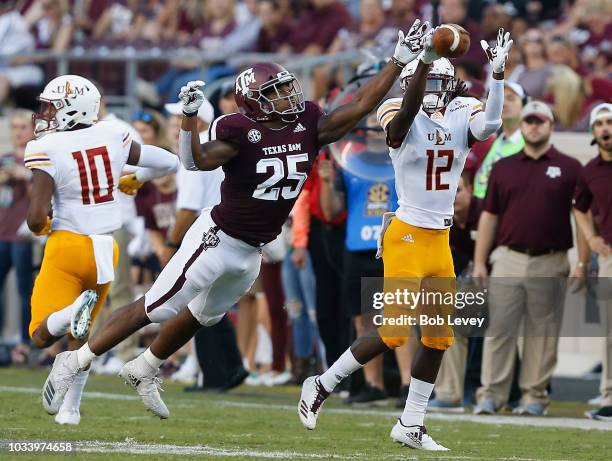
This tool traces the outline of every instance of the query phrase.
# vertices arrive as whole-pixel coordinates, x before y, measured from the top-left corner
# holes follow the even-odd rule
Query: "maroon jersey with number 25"
[[[216,224],[229,235],[252,244],[270,242],[278,236],[304,184],[318,153],[318,122],[323,113],[317,105],[306,101],[304,111],[297,115],[296,120],[279,129],[272,129],[250,119],[244,115],[236,113],[223,116],[215,120],[210,128],[210,140],[218,140],[230,143],[238,147],[240,153],[223,166],[225,178],[221,186],[221,202],[212,209],[211,216]]]

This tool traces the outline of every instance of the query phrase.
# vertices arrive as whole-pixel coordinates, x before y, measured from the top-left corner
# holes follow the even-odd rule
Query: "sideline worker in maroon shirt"
[[[474,260],[474,277],[482,282],[487,280],[486,259],[494,242],[499,246],[490,255],[492,269],[488,292],[489,298],[490,322],[484,344],[481,378],[482,386],[477,393],[478,404],[473,411],[478,414],[494,413],[507,403],[513,374],[519,326],[524,323],[524,350],[528,352],[521,362],[519,385],[523,392],[521,406],[514,411],[520,414],[543,415],[550,401],[546,389],[556,364],[557,347],[566,279],[570,271],[567,252],[573,245],[570,219],[573,193],[582,167],[578,161],[556,150],[550,143],[554,120],[551,109],[544,102],[534,101],[527,104],[522,111],[520,128],[525,141],[525,147],[521,152],[500,160],[493,166],[479,223]],[[581,262],[588,258],[588,251],[580,245]],[[584,275],[584,267],[577,267],[573,275]]]
[[[592,251],[598,253],[599,277],[604,278],[603,290],[600,294],[600,304],[601,316],[607,337],[606,347],[603,360],[603,370],[601,380],[601,393],[602,397],[601,408],[589,412],[588,416],[594,419],[608,420],[612,419],[612,303],[611,299],[612,269],[612,110],[612,104],[605,103],[597,106],[592,110],[590,117],[590,125],[596,142],[598,146],[598,156],[587,163],[579,177],[574,197],[574,214],[578,225],[587,240]],[[599,235],[596,231],[590,210],[594,205],[599,212]]]

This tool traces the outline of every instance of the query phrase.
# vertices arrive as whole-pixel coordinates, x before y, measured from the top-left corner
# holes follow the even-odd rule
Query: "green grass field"
[[[427,419],[428,432],[439,442],[452,449],[441,454],[418,452],[390,442],[389,432],[397,416],[390,403],[388,408],[350,410],[336,397],[326,403],[315,431],[307,431],[300,424],[296,411],[299,389],[295,387],[269,388],[242,387],[223,395],[183,393],[180,385],[165,383],[163,396],[171,412],[170,420],[161,421],[147,413],[139,399],[119,378],[94,376],[90,378],[81,407],[82,420],[79,426],[59,426],[44,411],[40,403],[40,390],[47,372],[3,368],[0,372],[0,441],[75,441],[76,454],[68,455],[10,453],[0,450],[0,459],[18,460],[55,458],[105,460],[164,460],[181,457],[185,459],[364,459],[515,460],[612,460],[612,424],[593,422],[580,417],[588,407],[577,403],[552,404],[547,418],[512,417],[432,416]]]

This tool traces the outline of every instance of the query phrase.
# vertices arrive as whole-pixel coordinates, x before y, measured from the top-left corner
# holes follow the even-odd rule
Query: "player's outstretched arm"
[[[482,40],[481,45],[489,60],[492,73],[492,78],[488,96],[484,113],[481,112],[475,115],[470,122],[470,132],[472,136],[478,140],[484,140],[494,133],[500,128],[502,123],[501,116],[503,107],[504,91],[504,78],[505,64],[508,58],[509,51],[513,44],[508,32],[504,33],[504,29],[499,29],[495,47],[491,48],[486,41]]]
[[[401,106],[392,119],[384,128],[387,134],[387,144],[391,147],[396,148],[401,145],[413,122],[421,107],[426,87],[427,76],[431,64],[440,56],[433,50],[432,39],[434,29],[432,29],[423,37],[424,49],[420,55],[420,59],[414,74],[411,78],[403,98]]]
[[[178,170],[179,162],[177,156],[170,152],[156,146],[150,145],[140,145],[138,142],[132,141],[128,158],[127,164],[140,167],[134,173],[122,176],[119,181],[118,187],[123,192],[130,195],[135,195],[138,189],[140,189],[146,181],[168,175]]]
[[[403,67],[417,57],[423,48],[423,40],[425,32],[428,26],[428,22],[422,23],[417,18],[406,35],[400,31],[394,54],[389,63],[373,78],[365,85],[358,90],[351,102],[336,109],[319,121],[318,132],[318,141],[320,146],[336,141],[353,129],[360,120],[375,109],[388,92],[399,75]]]
[[[201,89],[204,85],[204,81],[190,81],[186,86],[182,87],[179,96],[183,106],[183,117],[181,127],[179,134],[179,158],[184,167],[188,170],[213,170],[225,164],[232,158],[238,154],[238,149],[230,143],[216,140],[201,144],[196,120],[198,110],[204,99],[204,95]]]

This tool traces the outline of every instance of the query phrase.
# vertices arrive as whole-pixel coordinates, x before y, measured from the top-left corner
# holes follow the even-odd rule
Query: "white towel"
[[[395,212],[386,212],[383,214],[381,231],[378,237],[377,242],[377,251],[375,256],[376,260],[382,258],[383,250],[383,243],[384,235],[391,222],[395,216]]]
[[[105,284],[114,281],[115,276],[114,271],[113,257],[114,253],[114,240],[112,236],[108,235],[90,235],[93,245],[95,259],[97,272],[97,285]]]

